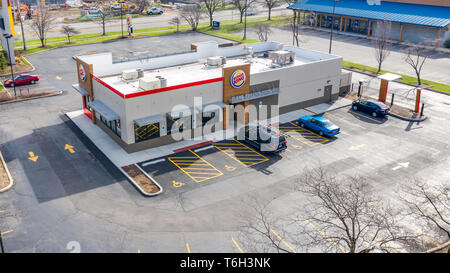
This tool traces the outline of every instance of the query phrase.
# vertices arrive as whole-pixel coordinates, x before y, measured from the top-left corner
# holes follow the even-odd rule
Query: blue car
[[[334,124],[326,118],[321,116],[305,116],[300,118],[297,122],[301,127],[309,129],[316,132],[321,136],[327,136],[329,137],[334,136],[340,133],[340,128]]]

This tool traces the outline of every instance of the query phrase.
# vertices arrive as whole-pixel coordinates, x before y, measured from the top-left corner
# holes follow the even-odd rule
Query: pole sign
[[[132,17],[132,15],[131,14],[127,14],[126,16],[126,20],[128,28],[128,32],[130,36],[133,32]]]
[[[244,84],[246,80],[246,76],[244,71],[239,69],[239,70],[234,71],[231,76],[230,80],[231,86],[235,88],[239,88],[244,85]]]
[[[220,29],[220,22],[218,21],[213,21],[212,24],[213,22],[212,28],[215,29]]]

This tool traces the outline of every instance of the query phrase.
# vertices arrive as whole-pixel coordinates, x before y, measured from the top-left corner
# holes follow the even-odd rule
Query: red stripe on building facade
[[[95,76],[91,74],[92,79],[96,80],[96,81],[109,89],[118,95],[123,98],[125,98],[125,95],[120,92],[114,88],[107,84],[106,83]]]

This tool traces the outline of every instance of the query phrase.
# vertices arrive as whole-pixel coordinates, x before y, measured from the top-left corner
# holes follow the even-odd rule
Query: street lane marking
[[[392,170],[397,170],[403,168],[408,168],[409,166],[409,162],[401,162],[396,165],[398,166],[393,167]]]
[[[68,151],[72,154],[76,152],[73,150],[74,146],[67,144],[66,143],[64,149],[66,150],[70,150]]]
[[[272,229],[271,230],[271,231],[280,241],[294,253],[296,253],[296,251],[286,242]]]
[[[29,155],[28,159],[34,162],[36,162],[38,160],[39,156],[34,154],[33,152],[30,152],[28,153]]]
[[[216,148],[224,153],[228,156],[240,163],[246,167],[249,167],[269,160],[269,159],[246,145],[237,140],[233,139],[234,143],[232,142],[228,142],[212,143]]]
[[[184,185],[186,184],[182,182],[178,182],[174,180],[173,179],[172,183],[175,188],[178,188],[183,186]]]
[[[351,146],[350,145],[349,150],[354,151],[359,150],[365,146],[365,144],[361,144],[359,145]]]
[[[1,233],[0,235],[2,235],[2,236],[11,232],[13,232],[13,230],[8,230],[6,231]]]
[[[337,249],[341,250],[342,253],[346,253],[346,251],[339,245],[333,240],[330,238],[322,231],[318,228],[312,223],[308,220],[304,220],[310,225],[326,239],[332,243],[334,244]]]
[[[152,164],[160,163],[158,162],[163,162],[166,160],[164,159],[160,159],[156,160],[150,161],[140,164],[144,167]]]
[[[58,76],[56,76],[57,81],[58,80],[62,80],[62,77]]]
[[[191,157],[170,157],[167,159],[171,162],[188,176],[195,182],[199,183],[222,175],[224,174],[207,161],[201,157],[191,150],[188,150],[195,156]],[[210,172],[204,172],[208,170]]]
[[[186,248],[188,253],[191,253],[190,247],[188,243],[186,243]]]
[[[243,251],[237,243],[233,237],[231,237],[233,242],[238,249],[240,253],[243,253]]]

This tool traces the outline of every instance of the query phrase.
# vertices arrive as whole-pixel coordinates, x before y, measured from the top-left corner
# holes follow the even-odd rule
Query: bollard
[[[421,107],[420,117],[424,116],[423,115],[424,107],[424,103],[422,103],[422,109]]]
[[[31,93],[28,91],[30,91],[28,87],[27,90],[28,95]]]
[[[393,92],[391,99],[391,108],[393,106],[394,102],[394,98],[395,94]]]
[[[22,96],[22,89],[18,90],[20,91],[20,96]]]

